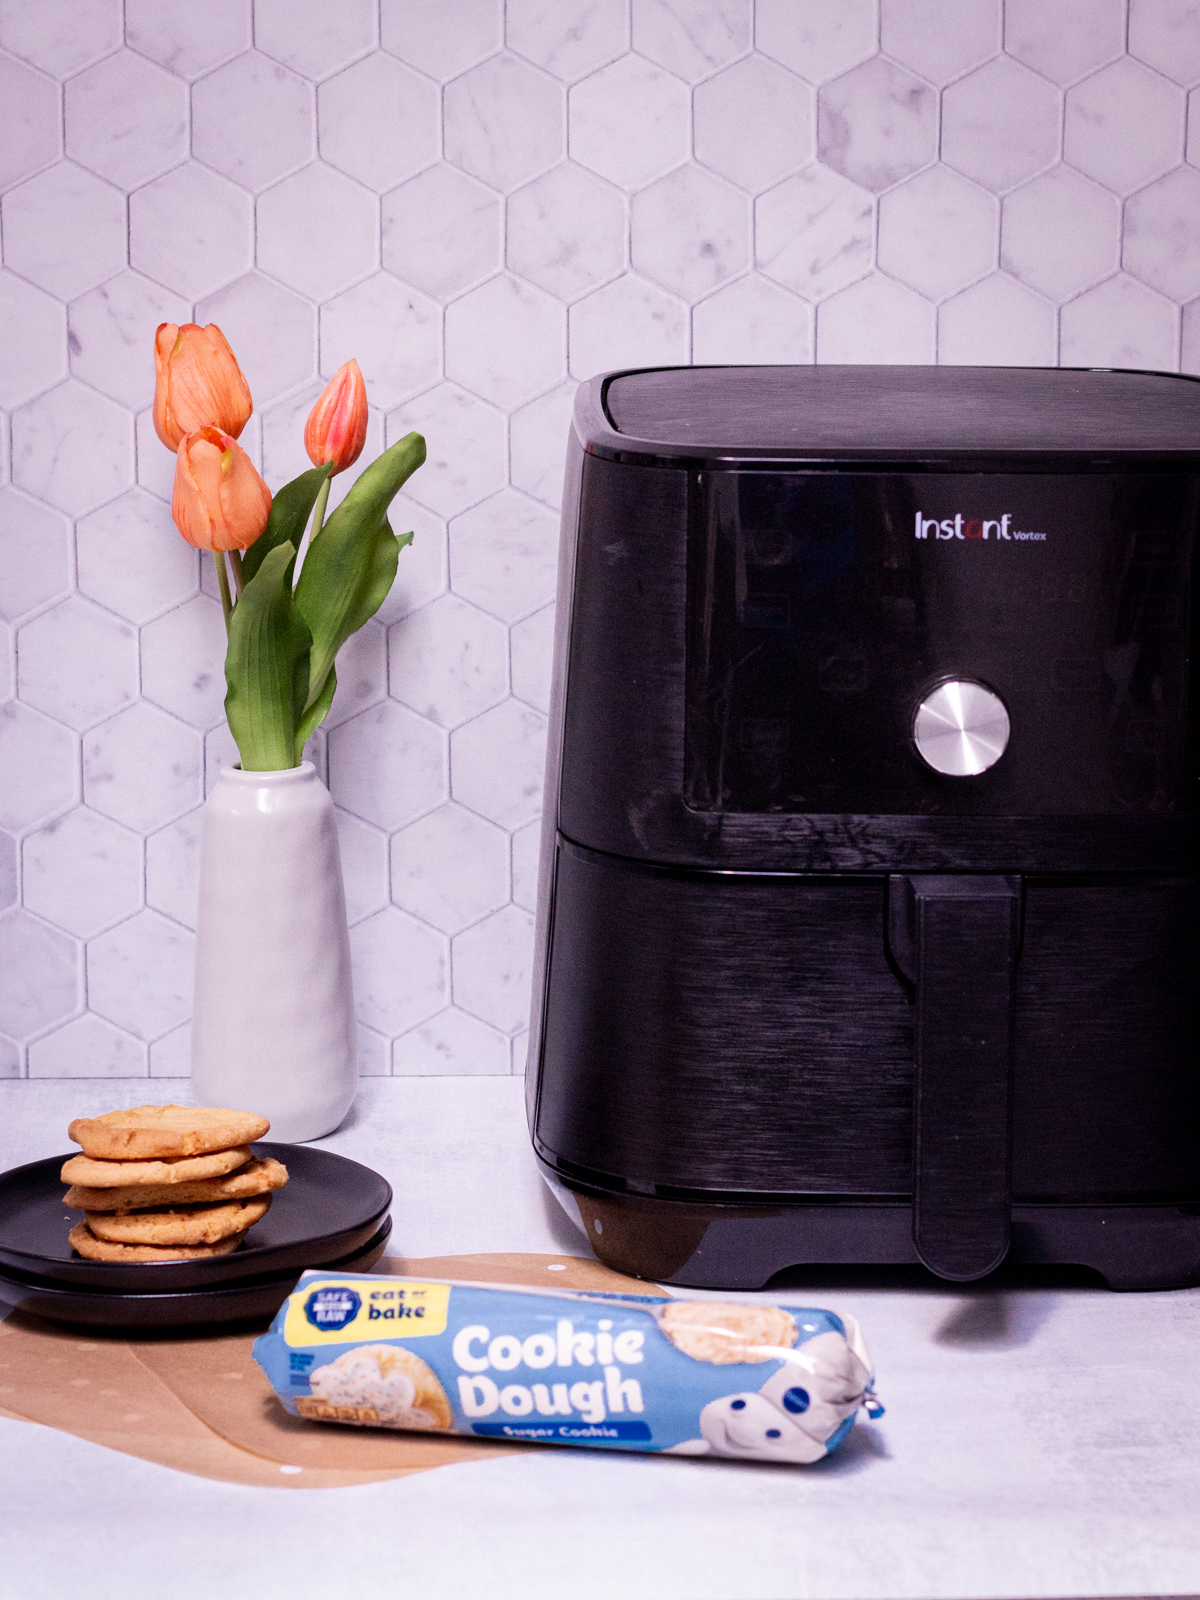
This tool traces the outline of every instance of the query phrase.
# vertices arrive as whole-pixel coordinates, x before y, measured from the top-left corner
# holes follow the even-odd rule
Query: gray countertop
[[[808,1469],[544,1450],[362,1487],[302,1492],[251,1488],[191,1477],[33,1424],[0,1419],[0,1550],[8,1592],[25,1600],[81,1592],[90,1600],[137,1600],[168,1591],[174,1600],[209,1600],[216,1589],[266,1600],[315,1596],[490,1596],[554,1600],[758,1600],[1177,1595],[1200,1590],[1200,1290],[1121,1296],[1099,1289],[842,1289],[811,1293],[812,1302],[859,1316],[875,1359],[886,1418],[857,1429],[837,1456]],[[524,1127],[520,1079],[367,1079],[347,1127],[320,1144],[376,1167],[396,1189],[392,1252],[415,1257],[486,1251],[590,1253],[536,1177]],[[186,1084],[78,1081],[0,1083],[0,1168],[64,1151],[66,1122],[126,1102],[186,1098]]]

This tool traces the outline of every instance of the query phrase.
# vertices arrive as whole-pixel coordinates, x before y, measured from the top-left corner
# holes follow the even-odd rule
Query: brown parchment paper
[[[533,1447],[344,1427],[291,1417],[278,1401],[250,1352],[254,1339],[265,1327],[182,1337],[66,1328],[16,1312],[0,1325],[0,1414],[41,1423],[123,1452],[200,1476],[249,1485],[289,1488],[329,1488],[379,1481],[450,1464],[484,1460]],[[621,1276],[593,1260],[566,1256],[483,1254],[419,1259],[384,1258],[374,1272],[505,1284],[662,1294],[655,1286]]]

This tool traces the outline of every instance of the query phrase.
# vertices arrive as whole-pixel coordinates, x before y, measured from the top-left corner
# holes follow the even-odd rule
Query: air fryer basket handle
[[[888,898],[888,940],[894,962],[915,987],[914,1162],[913,1238],[920,1261],[941,1277],[959,1282],[977,1279],[1001,1264],[1009,1246],[1011,1197],[1010,1119],[1015,979],[1021,932],[1021,880],[997,875],[891,877]]]

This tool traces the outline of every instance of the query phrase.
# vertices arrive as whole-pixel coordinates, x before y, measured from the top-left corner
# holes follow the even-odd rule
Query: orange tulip
[[[206,427],[184,436],[178,448],[172,502],[172,516],[183,538],[194,547],[216,551],[244,550],[263,534],[272,503],[272,494],[245,452],[230,435],[215,427]]]
[[[351,359],[340,367],[317,400],[306,423],[304,441],[310,459],[318,466],[334,462],[334,476],[356,462],[364,446],[368,412],[364,381],[357,362]]]
[[[174,452],[186,435],[206,428],[217,428],[237,439],[253,410],[250,391],[231,349],[218,326],[163,324],[156,330],[154,350],[156,373],[153,419],[158,438]]]

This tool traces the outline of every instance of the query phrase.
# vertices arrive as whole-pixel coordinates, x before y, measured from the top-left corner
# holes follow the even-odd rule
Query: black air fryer
[[[529,1086],[531,1129],[544,1175],[583,1220],[599,1257],[618,1269],[682,1285],[758,1289],[783,1268],[821,1263],[921,1263],[946,1280],[975,1280],[1006,1261],[1090,1266],[1116,1289],[1200,1283],[1200,1050],[1197,1037],[1196,718],[1189,635],[1200,487],[1200,384],[1162,374],[939,367],[682,368],[612,374],[580,388],[568,463]]]

